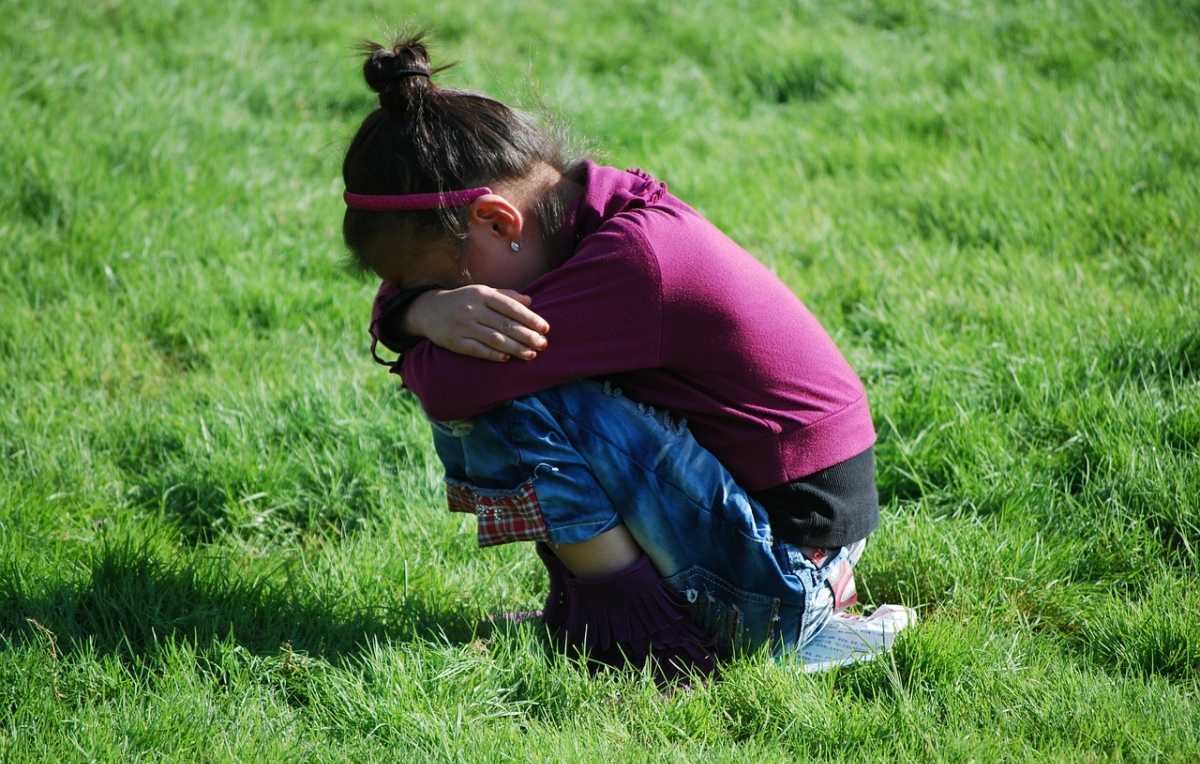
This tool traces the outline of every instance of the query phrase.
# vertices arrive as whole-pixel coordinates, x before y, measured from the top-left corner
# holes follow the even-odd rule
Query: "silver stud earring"
[[[520,251],[521,246],[517,241],[511,241],[510,244],[511,251],[515,253]]]

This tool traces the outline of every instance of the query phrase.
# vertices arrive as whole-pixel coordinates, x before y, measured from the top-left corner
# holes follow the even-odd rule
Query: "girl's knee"
[[[572,544],[550,544],[553,551],[573,574],[584,577],[602,575],[622,570],[636,561],[643,552],[623,525],[618,525],[586,541]]]

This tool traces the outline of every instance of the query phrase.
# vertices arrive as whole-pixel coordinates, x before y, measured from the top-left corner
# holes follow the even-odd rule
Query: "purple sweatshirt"
[[[668,193],[666,184],[637,169],[625,171],[586,160],[585,193],[565,221],[575,234],[575,250],[564,261],[523,290],[533,301],[531,308],[550,324],[549,345],[534,361],[491,362],[463,356],[423,341],[407,352],[397,370],[433,420],[470,418],[500,403],[580,378],[607,376],[631,398],[684,416],[695,439],[716,455],[743,487],[753,492],[803,477],[848,459],[873,446],[875,435],[863,386],[821,325],[777,277],[688,205]],[[375,313],[396,291],[385,283],[376,296]]]

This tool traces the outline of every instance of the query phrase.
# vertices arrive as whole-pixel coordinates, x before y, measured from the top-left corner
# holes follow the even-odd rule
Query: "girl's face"
[[[464,284],[458,265],[459,257],[452,246],[430,246],[426,244],[414,244],[391,237],[381,237],[371,243],[366,258],[375,273],[384,281],[403,288],[434,284],[450,287]]]
[[[401,287],[436,284],[446,287],[481,284],[501,289],[522,290],[551,268],[535,226],[526,226],[526,217],[502,196],[489,194],[472,201],[468,215],[468,236],[459,249],[449,245],[423,246],[416,252],[392,242],[381,242],[368,259],[377,275],[384,280]],[[517,252],[512,247],[513,241],[519,245]]]

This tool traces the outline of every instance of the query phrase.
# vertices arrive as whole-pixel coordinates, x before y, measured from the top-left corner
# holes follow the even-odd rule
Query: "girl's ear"
[[[496,194],[485,194],[472,201],[468,209],[468,220],[470,224],[485,227],[501,238],[510,241],[520,241],[524,221],[521,212],[504,197]]]

